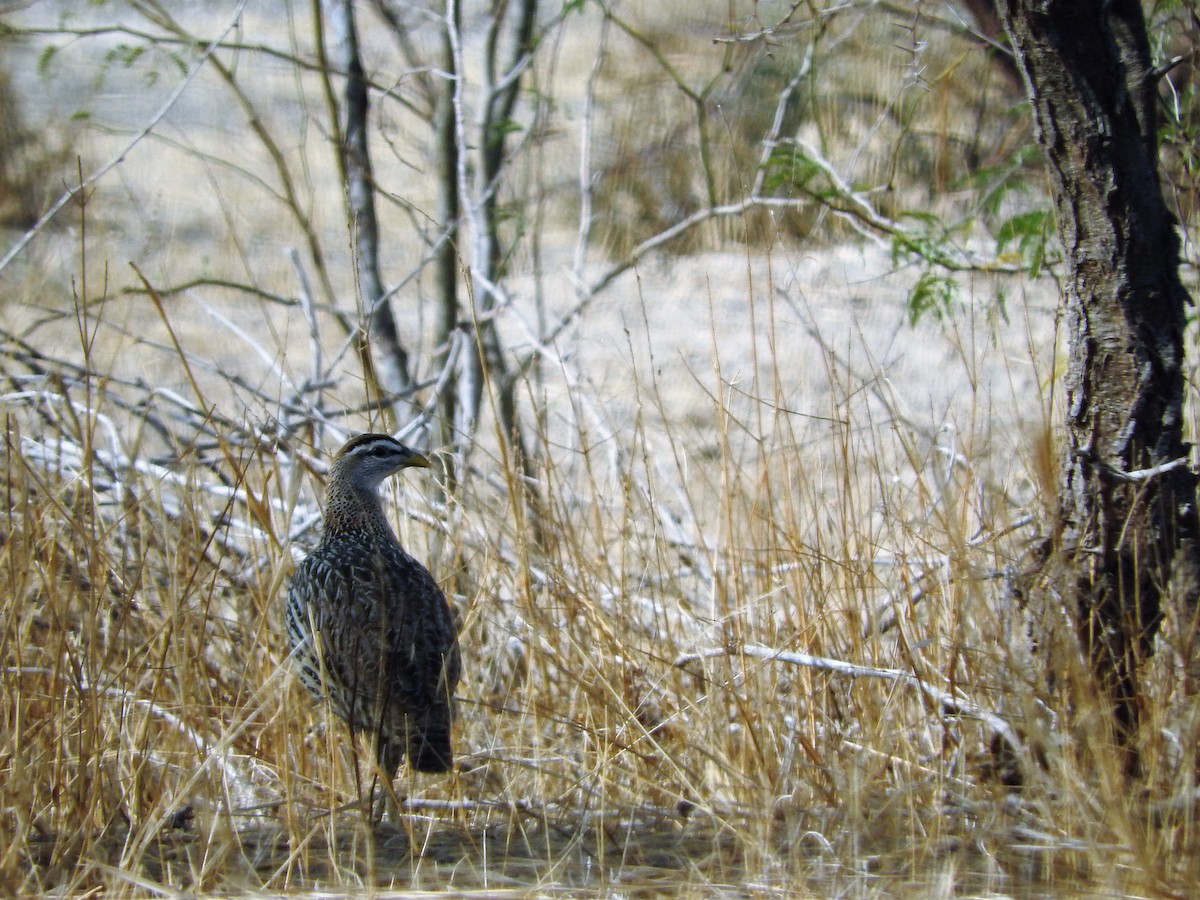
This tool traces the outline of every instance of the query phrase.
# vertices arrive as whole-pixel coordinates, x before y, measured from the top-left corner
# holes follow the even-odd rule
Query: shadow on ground
[[[1001,892],[1025,897],[1058,896],[1066,885],[1083,886],[1088,873],[1037,853],[997,858],[981,844],[960,837],[918,847],[865,841],[850,858],[815,827],[814,818],[732,823],[708,815],[661,812],[631,816],[549,818],[544,811],[508,810],[505,821],[487,824],[412,814],[401,827],[387,823],[370,826],[356,815],[315,815],[287,826],[265,825],[237,831],[183,819],[142,844],[125,828],[115,828],[98,840],[47,839],[27,848],[32,881],[48,890],[70,883],[72,895],[86,896],[91,889],[122,897],[121,883],[136,895],[259,896],[281,892],[300,897],[402,896],[435,891],[467,896],[642,897],[720,897],[753,894],[926,896],[941,891],[972,894]]]

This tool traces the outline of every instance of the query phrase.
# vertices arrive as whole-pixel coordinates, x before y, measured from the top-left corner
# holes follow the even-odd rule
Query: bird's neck
[[[384,514],[380,498],[376,489],[342,483],[335,481],[328,486],[325,519],[325,535],[333,535],[351,533],[382,533],[391,537],[393,534]]]

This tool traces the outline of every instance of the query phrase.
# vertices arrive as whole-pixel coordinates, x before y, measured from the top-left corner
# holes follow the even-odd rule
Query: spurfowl
[[[451,729],[454,693],[462,668],[455,623],[445,597],[428,570],[402,548],[384,515],[377,489],[385,478],[407,467],[430,467],[427,458],[387,435],[364,434],[351,439],[336,453],[328,481],[323,534],[318,546],[301,564],[290,581],[285,610],[286,631],[296,667],[305,685],[348,723],[352,731],[369,735],[382,773],[392,779],[405,758],[417,772],[443,772],[452,768]]]

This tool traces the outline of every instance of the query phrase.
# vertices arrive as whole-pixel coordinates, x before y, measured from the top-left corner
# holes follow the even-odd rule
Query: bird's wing
[[[448,704],[458,681],[461,667],[456,630],[445,598],[433,577],[419,562],[402,552],[402,558],[387,567],[390,619],[388,623],[393,683],[410,696],[412,707],[420,709]]]

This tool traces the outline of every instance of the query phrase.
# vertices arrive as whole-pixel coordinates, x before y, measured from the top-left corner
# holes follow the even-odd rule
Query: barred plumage
[[[374,742],[380,769],[392,778],[406,756],[414,770],[439,773],[452,768],[451,727],[454,712],[453,696],[462,668],[455,625],[445,597],[428,570],[402,548],[386,520],[377,491],[385,478],[407,467],[429,467],[428,459],[387,435],[367,434],[353,438],[336,454],[328,482],[323,536],[317,548],[303,561],[291,579],[286,601],[285,624],[295,666],[304,684],[319,698],[327,698],[333,710],[356,732],[366,732]]]

